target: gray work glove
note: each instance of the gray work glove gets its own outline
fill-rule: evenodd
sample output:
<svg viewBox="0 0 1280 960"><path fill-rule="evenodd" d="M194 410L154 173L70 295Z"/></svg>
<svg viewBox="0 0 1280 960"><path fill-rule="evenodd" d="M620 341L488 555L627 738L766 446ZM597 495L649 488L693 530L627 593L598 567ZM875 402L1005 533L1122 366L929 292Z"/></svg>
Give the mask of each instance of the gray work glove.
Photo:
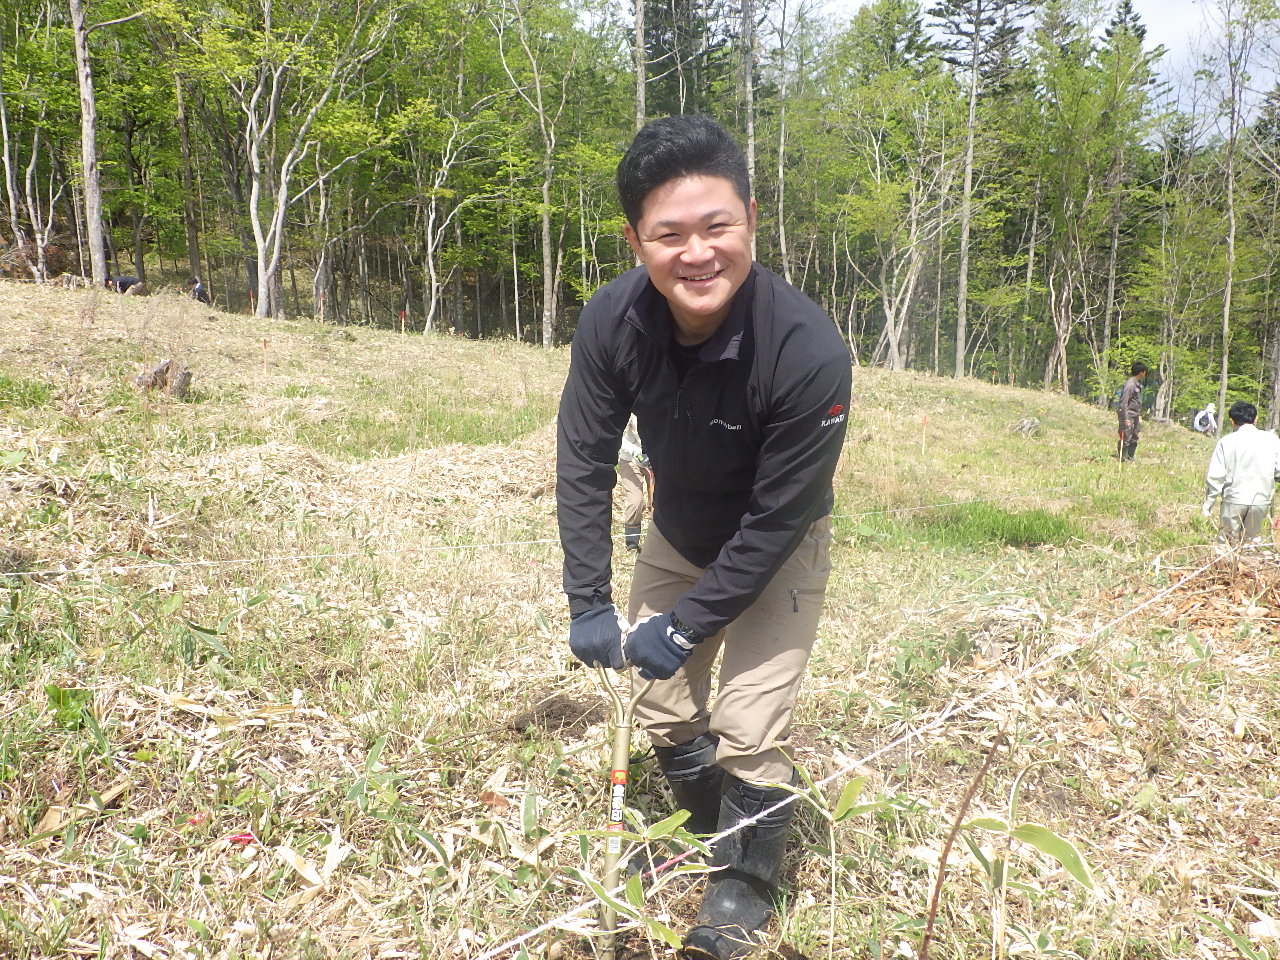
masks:
<svg viewBox="0 0 1280 960"><path fill-rule="evenodd" d="M1208 518L1212 517L1215 501L1213 498L1207 498L1202 505L1202 513L1204 517Z"/></svg>
<svg viewBox="0 0 1280 960"><path fill-rule="evenodd" d="M629 624L612 603L595 607L572 618L569 627L569 643L574 656L587 666L604 666L621 671L627 666L623 653L623 637L629 629Z"/></svg>

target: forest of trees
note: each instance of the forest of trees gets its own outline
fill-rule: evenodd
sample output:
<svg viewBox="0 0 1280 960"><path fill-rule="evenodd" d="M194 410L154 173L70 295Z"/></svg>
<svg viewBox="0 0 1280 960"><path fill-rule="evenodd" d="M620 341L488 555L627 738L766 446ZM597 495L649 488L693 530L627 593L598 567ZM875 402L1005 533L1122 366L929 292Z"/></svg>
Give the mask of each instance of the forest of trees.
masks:
<svg viewBox="0 0 1280 960"><path fill-rule="evenodd" d="M512 337L549 345L569 340L584 299L631 264L611 179L617 159L642 118L707 111L736 132L747 150L761 211L757 258L821 302L845 333L855 362L1066 390L1105 404L1135 358L1159 370L1155 415L1180 416L1210 400L1258 402L1274 427L1280 406L1280 88L1275 88L1280 14L1270 0L1204 0L1207 29L1185 82L1171 84L1129 0L930 0L872 0L843 20L820 16L811 0L36 0L7 0L0 18L0 121L4 183L0 195L0 275L30 281L134 273L154 289L200 276L223 309L481 337Z"/></svg>

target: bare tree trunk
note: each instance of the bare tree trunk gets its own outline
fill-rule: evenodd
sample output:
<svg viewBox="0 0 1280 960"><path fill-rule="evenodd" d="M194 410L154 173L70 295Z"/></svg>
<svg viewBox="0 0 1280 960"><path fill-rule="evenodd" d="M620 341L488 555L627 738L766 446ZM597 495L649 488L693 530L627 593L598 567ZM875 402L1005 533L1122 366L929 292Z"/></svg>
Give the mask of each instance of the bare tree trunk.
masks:
<svg viewBox="0 0 1280 960"><path fill-rule="evenodd" d="M1119 214L1113 214L1111 223L1107 281L1104 310L1104 323L1101 350L1101 362L1098 371L1099 392L1097 402L1099 406L1106 407L1109 393L1104 369L1109 362L1109 352L1115 308L1115 296L1119 233Z"/></svg>
<svg viewBox="0 0 1280 960"><path fill-rule="evenodd" d="M635 82L635 127L637 131L643 127L647 113L646 96L647 72L647 52L645 18L645 0L634 0L633 6L635 26L634 47L633 51Z"/></svg>
<svg viewBox="0 0 1280 960"><path fill-rule="evenodd" d="M83 189L87 241L89 248L92 280L95 286L102 287L108 280L102 214L102 202L96 144L97 111L91 65L88 47L84 0L68 0L74 35L74 43L81 112L81 146Z"/></svg>
<svg viewBox="0 0 1280 960"><path fill-rule="evenodd" d="M960 238L958 255L957 306L954 378L960 378L965 375L967 330L967 303L970 238L972 215L973 178L976 126L976 110L978 91L980 32L975 25L972 40L967 127L960 218Z"/></svg>
<svg viewBox="0 0 1280 960"><path fill-rule="evenodd" d="M1237 253L1236 248L1238 221L1236 206L1237 157L1244 112L1244 99L1248 82L1257 12L1248 4L1237 4L1236 0L1219 0L1218 7L1224 19L1223 51L1228 85L1226 102L1228 127L1224 154L1226 179L1226 211L1227 217L1225 273L1223 291L1218 409L1225 414L1228 388L1231 335L1231 321Z"/></svg>
<svg viewBox="0 0 1280 960"><path fill-rule="evenodd" d="M141 169L134 150L134 138L137 132L136 118L130 113L126 113L123 124L124 138L124 158L131 188L136 192L140 192L143 185ZM132 222L134 271L140 281L146 281L144 240L143 236L144 218L142 204L136 199L131 205L130 217Z"/></svg>
<svg viewBox="0 0 1280 960"><path fill-rule="evenodd" d="M0 137L4 171L4 181L8 218L15 249L21 251L26 247L27 242L20 223L20 213L14 159L12 152L7 110L3 82L3 49L4 31L0 28Z"/></svg>
<svg viewBox="0 0 1280 960"><path fill-rule="evenodd" d="M191 277L203 279L200 257L198 214L196 204L189 122L186 111L182 77L175 75L176 116L181 152L181 174L184 196L184 220L189 271Z"/></svg>
<svg viewBox="0 0 1280 960"><path fill-rule="evenodd" d="M552 201L551 189L555 174L554 155L557 139L557 125L568 100L568 85L572 71L572 61L560 78L558 100L550 107L547 102L543 63L534 45L520 0L511 0L510 7L518 30L520 43L531 71L532 79L527 87L518 81L511 69L502 40L504 32L499 24L499 51L505 70L517 93L533 111L538 124L543 147L542 208L540 212L540 235L542 250L543 297L542 306L542 345L548 348L554 346L557 299L555 286L557 273L556 254L552 241Z"/></svg>

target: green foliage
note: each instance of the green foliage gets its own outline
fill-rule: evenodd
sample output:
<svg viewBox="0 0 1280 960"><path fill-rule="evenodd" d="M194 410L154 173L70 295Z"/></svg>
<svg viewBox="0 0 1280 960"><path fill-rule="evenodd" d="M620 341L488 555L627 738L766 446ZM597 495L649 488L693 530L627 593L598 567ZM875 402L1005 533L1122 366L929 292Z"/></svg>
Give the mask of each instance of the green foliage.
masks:
<svg viewBox="0 0 1280 960"><path fill-rule="evenodd" d="M44 689L49 702L49 707L57 724L72 730L79 729L85 722L86 710L92 701L93 692L89 689L60 687L54 684L47 684Z"/></svg>
<svg viewBox="0 0 1280 960"><path fill-rule="evenodd" d="M47 383L12 377L0 373L0 408L9 407L21 409L39 408L49 404L53 395L52 389Z"/></svg>
<svg viewBox="0 0 1280 960"><path fill-rule="evenodd" d="M1069 517L1039 509L1023 511L1006 509L997 503L978 501L973 503L945 506L930 510L911 512L897 519L891 513L870 518L855 527L855 534L873 541L880 539L895 540L903 538L936 548L971 549L994 546L1024 549L1047 545L1063 545L1075 540L1088 538L1085 531Z"/></svg>

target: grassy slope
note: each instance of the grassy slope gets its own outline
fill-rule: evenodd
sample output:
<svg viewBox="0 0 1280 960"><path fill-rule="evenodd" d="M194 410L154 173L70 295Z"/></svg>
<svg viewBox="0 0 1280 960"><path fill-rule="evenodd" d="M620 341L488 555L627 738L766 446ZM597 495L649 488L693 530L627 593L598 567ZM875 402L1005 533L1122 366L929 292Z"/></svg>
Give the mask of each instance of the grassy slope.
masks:
<svg viewBox="0 0 1280 960"><path fill-rule="evenodd" d="M578 836L602 819L607 731L598 687L567 655L554 528L552 418L568 355L524 346L253 321L158 297L142 300L0 284L0 578L0 956L313 957L472 956L582 901ZM1208 443L1175 426L1148 425L1136 467L1118 468L1112 416L1058 395L860 369L846 455L838 479L838 540L826 622L797 718L796 753L830 800L855 773L866 778L862 800L882 804L833 826L811 809L802 820L807 849L789 871L793 900L773 939L782 956L888 957L918 944L942 845L995 734L1006 737L967 814L1041 824L1085 853L1097 884L1087 893L1052 859L989 831L965 831L951 852L935 931L934 957L990 957L995 942L1024 955L1140 958L1234 956L1221 922L1269 954L1259 917L1278 913L1280 838L1275 761L1280 705L1270 627L1279 613L1271 565L1216 568L1116 626L1099 629L1209 557L1197 507ZM181 403L139 393L132 377L171 356L196 372L193 398ZM680 926L692 899L680 880L658 891L648 910ZM648 763L636 766L638 816L658 820ZM578 938L553 933L529 947L582 955ZM1026 416L1041 421L1035 438L1009 430ZM913 735L957 702L965 709ZM1008 885L990 880L1006 859Z"/></svg>

